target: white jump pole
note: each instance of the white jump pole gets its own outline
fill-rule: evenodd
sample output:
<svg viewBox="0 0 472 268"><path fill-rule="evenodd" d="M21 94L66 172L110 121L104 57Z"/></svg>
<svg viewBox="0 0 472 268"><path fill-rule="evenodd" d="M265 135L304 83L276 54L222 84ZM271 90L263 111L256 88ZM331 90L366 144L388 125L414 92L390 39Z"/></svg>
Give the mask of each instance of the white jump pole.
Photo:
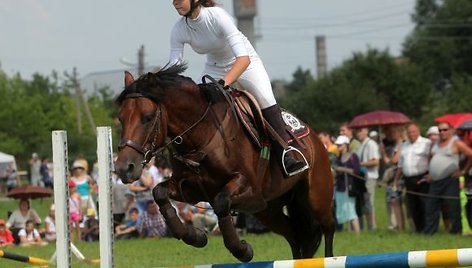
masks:
<svg viewBox="0 0 472 268"><path fill-rule="evenodd" d="M54 194L55 212L58 217L56 217L56 233L57 237L56 242L56 247L57 267L62 268L71 267L71 260L70 255L71 251L70 244L69 221L69 205L68 198L69 194L67 178L68 166L67 132L62 130L52 131L53 162L54 164Z"/></svg>
<svg viewBox="0 0 472 268"><path fill-rule="evenodd" d="M99 194L99 215L100 245L100 268L110 268L114 267L113 252L113 243L114 239L111 200L112 186L111 181L114 168L112 156L112 142L111 127L97 127L97 151L99 179L98 178Z"/></svg>

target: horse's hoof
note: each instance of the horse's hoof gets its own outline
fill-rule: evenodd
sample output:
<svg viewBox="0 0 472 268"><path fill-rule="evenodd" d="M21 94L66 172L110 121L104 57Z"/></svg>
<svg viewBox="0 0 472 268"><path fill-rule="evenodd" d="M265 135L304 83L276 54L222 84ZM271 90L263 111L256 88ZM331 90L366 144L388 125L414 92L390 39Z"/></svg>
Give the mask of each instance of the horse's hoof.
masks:
<svg viewBox="0 0 472 268"><path fill-rule="evenodd" d="M253 256L253 250L251 245L244 240L241 240L241 244L243 245L244 249L240 256L237 256L233 254L236 258L242 262L248 262L252 260Z"/></svg>
<svg viewBox="0 0 472 268"><path fill-rule="evenodd" d="M200 248L207 246L208 240L207 236L205 232L197 228L196 229L196 240L194 244L195 247Z"/></svg>
<svg viewBox="0 0 472 268"><path fill-rule="evenodd" d="M199 248L205 247L207 244L208 240L207 236L205 232L197 228L191 227L190 226L187 230L188 232L187 236L186 236L181 239L187 244Z"/></svg>

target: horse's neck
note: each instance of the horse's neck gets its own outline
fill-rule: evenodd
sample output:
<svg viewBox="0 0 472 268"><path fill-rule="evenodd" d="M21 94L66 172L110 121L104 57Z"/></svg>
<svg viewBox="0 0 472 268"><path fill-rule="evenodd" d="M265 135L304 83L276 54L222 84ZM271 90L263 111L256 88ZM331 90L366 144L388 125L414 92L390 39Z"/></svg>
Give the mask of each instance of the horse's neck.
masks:
<svg viewBox="0 0 472 268"><path fill-rule="evenodd" d="M222 119L224 115L226 106L222 103L212 104L206 101L199 92L188 96L185 99L173 98L177 101L172 101L166 105L168 116L168 136L172 139L180 139L179 136L182 136L182 144L174 147L181 152L201 149L204 145L208 144L211 138L217 130L218 124Z"/></svg>

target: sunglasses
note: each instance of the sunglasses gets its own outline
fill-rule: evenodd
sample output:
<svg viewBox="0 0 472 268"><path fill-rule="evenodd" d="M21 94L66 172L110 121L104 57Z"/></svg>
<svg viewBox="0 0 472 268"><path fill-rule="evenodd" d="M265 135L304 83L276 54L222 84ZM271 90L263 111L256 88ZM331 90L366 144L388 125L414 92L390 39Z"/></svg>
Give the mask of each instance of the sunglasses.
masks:
<svg viewBox="0 0 472 268"><path fill-rule="evenodd" d="M443 129L439 129L439 132L445 132L449 130L449 128L445 128Z"/></svg>

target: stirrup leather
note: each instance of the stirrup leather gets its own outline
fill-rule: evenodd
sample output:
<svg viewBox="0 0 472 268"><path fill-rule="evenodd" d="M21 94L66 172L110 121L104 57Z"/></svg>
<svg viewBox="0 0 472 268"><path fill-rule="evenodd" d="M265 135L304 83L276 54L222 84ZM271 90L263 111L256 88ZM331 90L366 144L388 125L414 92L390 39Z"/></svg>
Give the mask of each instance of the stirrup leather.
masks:
<svg viewBox="0 0 472 268"><path fill-rule="evenodd" d="M288 148L283 150L282 157L282 166L285 174L289 175L287 176L292 176L300 173L310 168L306 158L302 152L298 149L292 146L288 146ZM285 160L285 155L292 151L294 151L300 155L301 155L305 164L305 166L289 174L286 168L284 158Z"/></svg>

